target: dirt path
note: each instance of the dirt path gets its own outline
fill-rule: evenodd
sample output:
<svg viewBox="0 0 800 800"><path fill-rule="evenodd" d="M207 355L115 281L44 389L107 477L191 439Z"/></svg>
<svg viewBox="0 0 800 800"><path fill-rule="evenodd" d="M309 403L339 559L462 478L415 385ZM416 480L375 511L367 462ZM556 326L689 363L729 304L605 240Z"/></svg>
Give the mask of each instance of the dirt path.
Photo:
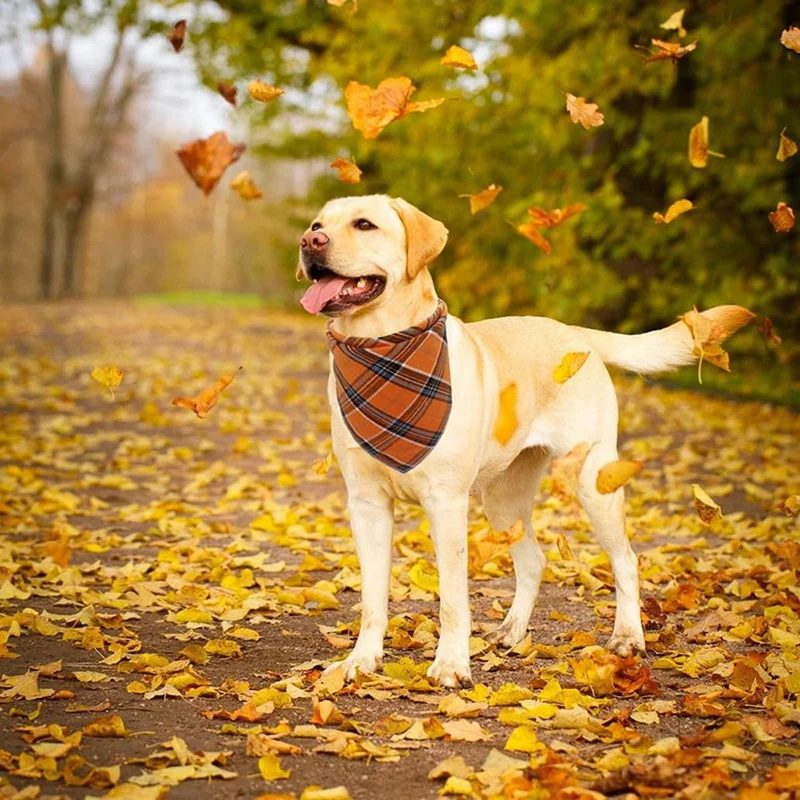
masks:
<svg viewBox="0 0 800 800"><path fill-rule="evenodd" d="M776 506L798 490L798 416L765 406L727 403L630 379L619 379L623 456L647 462L628 490L629 532L641 561L649 653L625 663L597 648L610 633L613 605L612 577L583 516L546 481L533 519L550 564L528 639L516 653L492 649L482 637L500 621L513 593L508 552L498 546L489 563L478 557L489 533L478 506L471 518L474 690L441 693L423 678L437 635L433 555L426 524L415 507L399 506L385 672L349 688L319 680L319 667L347 651L357 631L359 574L343 506L343 484L336 467L321 475L311 466L328 454L327 359L320 323L266 311L148 307L111 303L7 308L0 323L0 525L0 779L30 794L73 797L315 797L307 786L345 787L352 798L434 798L441 789L456 797L749 797L740 787L770 779L768 797L788 797L800 783L800 770L783 769L800 756L800 617L798 524ZM204 421L169 402L177 394L191 395L242 364L245 368ZM692 483L700 484L722 507L725 518L705 526L691 507ZM113 400L89 375L95 365L114 364L126 372ZM429 771L452 755L451 779L428 780ZM575 557L564 561L555 540L565 533ZM238 709L240 720L219 718Z"/></svg>

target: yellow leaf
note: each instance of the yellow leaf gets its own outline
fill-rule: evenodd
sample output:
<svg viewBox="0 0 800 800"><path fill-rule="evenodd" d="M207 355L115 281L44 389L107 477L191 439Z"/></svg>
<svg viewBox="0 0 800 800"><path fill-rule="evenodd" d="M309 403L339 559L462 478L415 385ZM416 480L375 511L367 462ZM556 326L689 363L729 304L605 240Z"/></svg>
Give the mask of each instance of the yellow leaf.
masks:
<svg viewBox="0 0 800 800"><path fill-rule="evenodd" d="M502 445L507 444L510 440L517 429L518 425L517 408L517 387L516 383L511 383L499 393L498 408L498 413L495 424L494 431L494 438Z"/></svg>
<svg viewBox="0 0 800 800"><path fill-rule="evenodd" d="M339 178L342 182L350 184L356 184L360 183L363 172L357 165L354 160L349 160L340 157L330 164L330 167L338 170L339 174Z"/></svg>
<svg viewBox="0 0 800 800"><path fill-rule="evenodd" d="M230 640L220 639L212 639L205 643L205 649L209 654L222 656L232 658L242 658L242 652L239 644Z"/></svg>
<svg viewBox="0 0 800 800"><path fill-rule="evenodd" d="M86 671L75 671L73 674L76 679L82 683L101 683L108 682L110 679L108 675L100 672Z"/></svg>
<svg viewBox="0 0 800 800"><path fill-rule="evenodd" d="M317 461L312 464L312 467L316 474L321 475L326 475L336 461L335 453L330 452L325 458Z"/></svg>
<svg viewBox="0 0 800 800"><path fill-rule="evenodd" d="M190 623L213 624L214 618L209 612L194 608L185 608L175 614L174 621L178 623Z"/></svg>
<svg viewBox="0 0 800 800"><path fill-rule="evenodd" d="M792 139L785 135L785 128L780 135L779 147L776 156L777 160L782 162L795 155L798 151L798 145Z"/></svg>
<svg viewBox="0 0 800 800"><path fill-rule="evenodd" d="M563 384L577 373L586 361L589 355L589 352L568 352L562 359L560 363L553 371L553 380L559 384Z"/></svg>
<svg viewBox="0 0 800 800"><path fill-rule="evenodd" d="M478 66L470 52L459 46L453 44L446 52L441 60L441 65L462 69L477 70Z"/></svg>
<svg viewBox="0 0 800 800"><path fill-rule="evenodd" d="M800 27L791 26L783 31L779 42L785 47L795 52L800 53Z"/></svg>
<svg viewBox="0 0 800 800"><path fill-rule="evenodd" d="M787 516L797 516L800 512L800 495L791 495L779 505L780 510Z"/></svg>
<svg viewBox="0 0 800 800"><path fill-rule="evenodd" d="M503 190L502 186L493 183L485 189L475 194L459 194L459 198L468 198L470 205L470 211L473 215L478 213L492 204Z"/></svg>
<svg viewBox="0 0 800 800"><path fill-rule="evenodd" d="M86 736L110 738L117 738L127 736L128 732L122 719L116 713L111 715L101 718L89 723L83 728L83 732Z"/></svg>
<svg viewBox="0 0 800 800"><path fill-rule="evenodd" d="M617 490L635 475L644 467L643 462L638 461L620 460L605 465L598 472L596 483L597 491L601 494L609 494Z"/></svg>
<svg viewBox="0 0 800 800"><path fill-rule="evenodd" d="M109 366L101 367L95 366L92 371L90 377L102 385L109 389L113 399L114 395L113 388L119 385L122 381L125 373L117 367L113 366Z"/></svg>
<svg viewBox="0 0 800 800"><path fill-rule="evenodd" d="M586 102L585 98L581 97L576 97L574 94L566 93L566 108L570 115L573 123L579 123L587 130L593 127L602 125L604 122L604 115L598 112L598 108L597 104Z"/></svg>
<svg viewBox="0 0 800 800"><path fill-rule="evenodd" d="M247 86L248 92L253 99L259 102L267 103L284 94L284 90L271 86L260 80L251 80Z"/></svg>
<svg viewBox="0 0 800 800"><path fill-rule="evenodd" d="M559 532L556 542L561 558L566 561L570 561L574 560L574 556L572 552L568 541L563 532Z"/></svg>
<svg viewBox="0 0 800 800"><path fill-rule="evenodd" d="M263 194L256 184L248 170L244 170L237 174L230 184L230 188L234 190L242 200L252 200L262 198Z"/></svg>
<svg viewBox="0 0 800 800"><path fill-rule="evenodd" d="M469 797L474 795L470 781L465 778L454 776L450 776L438 793L441 796L450 796Z"/></svg>
<svg viewBox="0 0 800 800"><path fill-rule="evenodd" d="M300 797L300 800L352 800L350 793L344 786L339 786L327 789L323 789L317 786L310 786L305 788Z"/></svg>
<svg viewBox="0 0 800 800"><path fill-rule="evenodd" d="M536 729L531 726L523 725L515 728L512 732L505 744L504 749L508 751L531 753L546 749L546 745L538 740Z"/></svg>
<svg viewBox="0 0 800 800"><path fill-rule="evenodd" d="M434 594L438 594L439 590L439 582L438 573L435 568L425 559L420 559L412 565L409 571L409 578L414 585L427 592Z"/></svg>
<svg viewBox="0 0 800 800"><path fill-rule="evenodd" d="M692 209L694 207L692 202L687 199L682 199L671 204L664 215L657 211L653 215L655 222L661 224L668 224L681 215Z"/></svg>
<svg viewBox="0 0 800 800"><path fill-rule="evenodd" d="M685 36L687 32L683 26L683 22L685 11L685 9L680 9L672 14L665 22L661 23L659 27L666 30L676 30L681 38Z"/></svg>
<svg viewBox="0 0 800 800"><path fill-rule="evenodd" d="M291 774L291 769L282 769L280 759L275 753L268 753L259 758L258 764L259 772L265 781L272 781L288 779Z"/></svg>
<svg viewBox="0 0 800 800"><path fill-rule="evenodd" d="M693 505L699 517L703 523L709 524L722 517L721 507L697 484L692 484L693 496Z"/></svg>
<svg viewBox="0 0 800 800"><path fill-rule="evenodd" d="M523 701L532 699L534 696L533 692L529 689L510 682L500 686L491 696L488 701L490 706L507 706L516 705Z"/></svg>
<svg viewBox="0 0 800 800"><path fill-rule="evenodd" d="M711 155L721 158L726 156L709 150L709 120L708 116L703 116L698 124L692 127L689 137L689 148L688 153L690 164L697 168L706 168L708 161L708 156Z"/></svg>
<svg viewBox="0 0 800 800"><path fill-rule="evenodd" d="M202 646L195 644L189 644L180 651L180 655L184 656L193 664L202 666L208 662L208 653Z"/></svg>

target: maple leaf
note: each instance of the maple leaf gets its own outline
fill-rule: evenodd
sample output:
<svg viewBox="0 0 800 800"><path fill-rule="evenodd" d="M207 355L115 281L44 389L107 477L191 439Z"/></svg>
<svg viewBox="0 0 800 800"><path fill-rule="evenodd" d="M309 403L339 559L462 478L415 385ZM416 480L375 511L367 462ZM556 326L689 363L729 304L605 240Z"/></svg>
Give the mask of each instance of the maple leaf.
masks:
<svg viewBox="0 0 800 800"><path fill-rule="evenodd" d="M653 214L654 221L659 224L668 224L678 217L694 208L693 203L687 199L683 199L672 203L663 215L658 211Z"/></svg>
<svg viewBox="0 0 800 800"><path fill-rule="evenodd" d="M367 85L352 81L346 86L345 95L347 113L356 129L367 139L375 138L391 123L415 112L424 112L438 106L444 102L444 98L412 103L409 98L417 89L409 78L404 76L382 80L374 90Z"/></svg>
<svg viewBox="0 0 800 800"><path fill-rule="evenodd" d="M597 104L591 103L587 103L584 97L580 97L567 93L566 96L566 109L569 113L574 124L580 123L586 130L604 124L604 115L598 112L598 108Z"/></svg>
<svg viewBox="0 0 800 800"><path fill-rule="evenodd" d="M219 399L220 394L230 385L236 376L244 368L240 366L235 373L221 376L212 386L202 391L195 398L183 397L177 397L172 400L172 405L184 407L193 411L199 418L203 418L207 415L208 411L216 405Z"/></svg>
<svg viewBox="0 0 800 800"><path fill-rule="evenodd" d="M583 365L589 356L589 352L570 352L565 355L557 367L553 370L553 380L559 384L563 384L577 373Z"/></svg>
<svg viewBox="0 0 800 800"><path fill-rule="evenodd" d="M777 160L783 162L795 155L798 151L798 147L797 143L787 136L785 135L786 129L785 127L780 135L779 146L776 156Z"/></svg>
<svg viewBox="0 0 800 800"><path fill-rule="evenodd" d="M681 38L685 37L687 32L683 25L685 9L680 9L672 14L668 19L659 25L662 29L669 30L676 30Z"/></svg>
<svg viewBox="0 0 800 800"><path fill-rule="evenodd" d="M702 366L705 360L726 371L730 371L728 353L722 349L720 344L740 328L754 318L755 314L740 306L728 306L723 317L715 321L706 317L695 308L691 311L679 317L688 327L692 336L693 344L693 354L699 358L698 367L698 380L702 385Z"/></svg>
<svg viewBox="0 0 800 800"><path fill-rule="evenodd" d="M219 94L232 106L237 107L238 88L232 84L225 81L219 80L216 85Z"/></svg>
<svg viewBox="0 0 800 800"><path fill-rule="evenodd" d="M794 226L795 222L795 216L792 208L787 205L784 201L780 201L777 205L776 210L772 212L768 215L771 224L776 232L781 233L789 232Z"/></svg>
<svg viewBox="0 0 800 800"><path fill-rule="evenodd" d="M512 383L499 392L498 403L498 411L493 433L495 439L502 445L508 444L518 427L517 404L517 387L516 383Z"/></svg>
<svg viewBox="0 0 800 800"><path fill-rule="evenodd" d="M785 47L797 53L800 53L800 27L790 26L781 33L780 43Z"/></svg>
<svg viewBox="0 0 800 800"><path fill-rule="evenodd" d="M459 69L477 70L478 66L470 52L459 46L453 44L446 52L442 58L440 63L445 66L449 66Z"/></svg>
<svg viewBox="0 0 800 800"><path fill-rule="evenodd" d="M125 373L116 366L109 366L101 367L95 366L92 371L90 377L102 385L109 389L112 399L114 396L114 387L119 386L122 381Z"/></svg>
<svg viewBox="0 0 800 800"><path fill-rule="evenodd" d="M167 37L175 52L180 52L184 45L187 23L185 19L181 19L176 22Z"/></svg>
<svg viewBox="0 0 800 800"><path fill-rule="evenodd" d="M471 214L475 215L492 204L503 190L502 186L493 183L485 189L475 194L459 194L459 198L468 198L469 200Z"/></svg>
<svg viewBox="0 0 800 800"><path fill-rule="evenodd" d="M337 169L339 173L338 177L342 182L350 184L356 184L360 183L363 172L356 164L354 159L348 160L344 158L340 157L330 164L331 168Z"/></svg>
<svg viewBox="0 0 800 800"><path fill-rule="evenodd" d="M238 194L240 198L247 201L262 198L263 194L256 184L248 170L244 170L237 174L230 184L230 188Z"/></svg>
<svg viewBox="0 0 800 800"><path fill-rule="evenodd" d="M270 85L260 80L251 80L247 85L247 89L250 96L255 100L259 102L266 103L270 102L284 93L284 90Z"/></svg>
<svg viewBox="0 0 800 800"><path fill-rule="evenodd" d="M698 124L692 127L689 137L688 156L691 165L697 168L706 168L709 155L725 159L724 155L709 150L709 117L703 116Z"/></svg>
<svg viewBox="0 0 800 800"><path fill-rule="evenodd" d="M644 464L640 461L618 460L605 465L598 471L596 482L596 489L601 494L609 494L617 490L625 484L643 468Z"/></svg>
<svg viewBox="0 0 800 800"><path fill-rule="evenodd" d="M693 496L693 505L701 521L706 524L710 524L715 521L722 518L722 514L720 506L697 484L692 484Z"/></svg>
<svg viewBox="0 0 800 800"><path fill-rule="evenodd" d="M183 146L176 152L181 162L197 186L207 195L215 188L228 166L238 160L247 147L243 145L234 145L229 141L225 132L219 131L204 139L198 139Z"/></svg>
<svg viewBox="0 0 800 800"><path fill-rule="evenodd" d="M662 60L670 59L675 63L691 52L695 50L698 44L697 40L685 45L678 43L673 43L654 38L650 42L656 48L656 52L646 59L644 63L650 63Z"/></svg>

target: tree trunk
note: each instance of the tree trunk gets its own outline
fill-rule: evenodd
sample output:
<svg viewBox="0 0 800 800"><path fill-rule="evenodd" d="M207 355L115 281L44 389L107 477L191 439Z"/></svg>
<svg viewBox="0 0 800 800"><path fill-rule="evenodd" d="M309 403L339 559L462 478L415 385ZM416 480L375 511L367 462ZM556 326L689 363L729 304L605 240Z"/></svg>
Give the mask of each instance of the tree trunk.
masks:
<svg viewBox="0 0 800 800"><path fill-rule="evenodd" d="M83 283L81 270L82 256L82 247L94 193L93 188L80 193L74 206L65 212L64 219L65 234L62 267L64 286L63 292L65 296L73 298L82 295Z"/></svg>

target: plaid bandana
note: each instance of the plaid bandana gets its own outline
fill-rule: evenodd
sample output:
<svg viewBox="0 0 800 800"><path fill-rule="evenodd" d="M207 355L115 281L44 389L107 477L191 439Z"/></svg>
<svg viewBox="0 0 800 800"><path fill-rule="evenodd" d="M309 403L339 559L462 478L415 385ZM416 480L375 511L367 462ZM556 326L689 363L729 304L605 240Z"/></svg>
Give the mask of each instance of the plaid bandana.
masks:
<svg viewBox="0 0 800 800"><path fill-rule="evenodd" d="M422 324L379 338L342 337L332 330L332 321L327 328L327 344L332 353L338 403L346 426L359 446L370 455L399 472L406 473L422 461L432 450L443 434L449 417L452 403L446 325L447 306L440 300L436 311Z"/></svg>

